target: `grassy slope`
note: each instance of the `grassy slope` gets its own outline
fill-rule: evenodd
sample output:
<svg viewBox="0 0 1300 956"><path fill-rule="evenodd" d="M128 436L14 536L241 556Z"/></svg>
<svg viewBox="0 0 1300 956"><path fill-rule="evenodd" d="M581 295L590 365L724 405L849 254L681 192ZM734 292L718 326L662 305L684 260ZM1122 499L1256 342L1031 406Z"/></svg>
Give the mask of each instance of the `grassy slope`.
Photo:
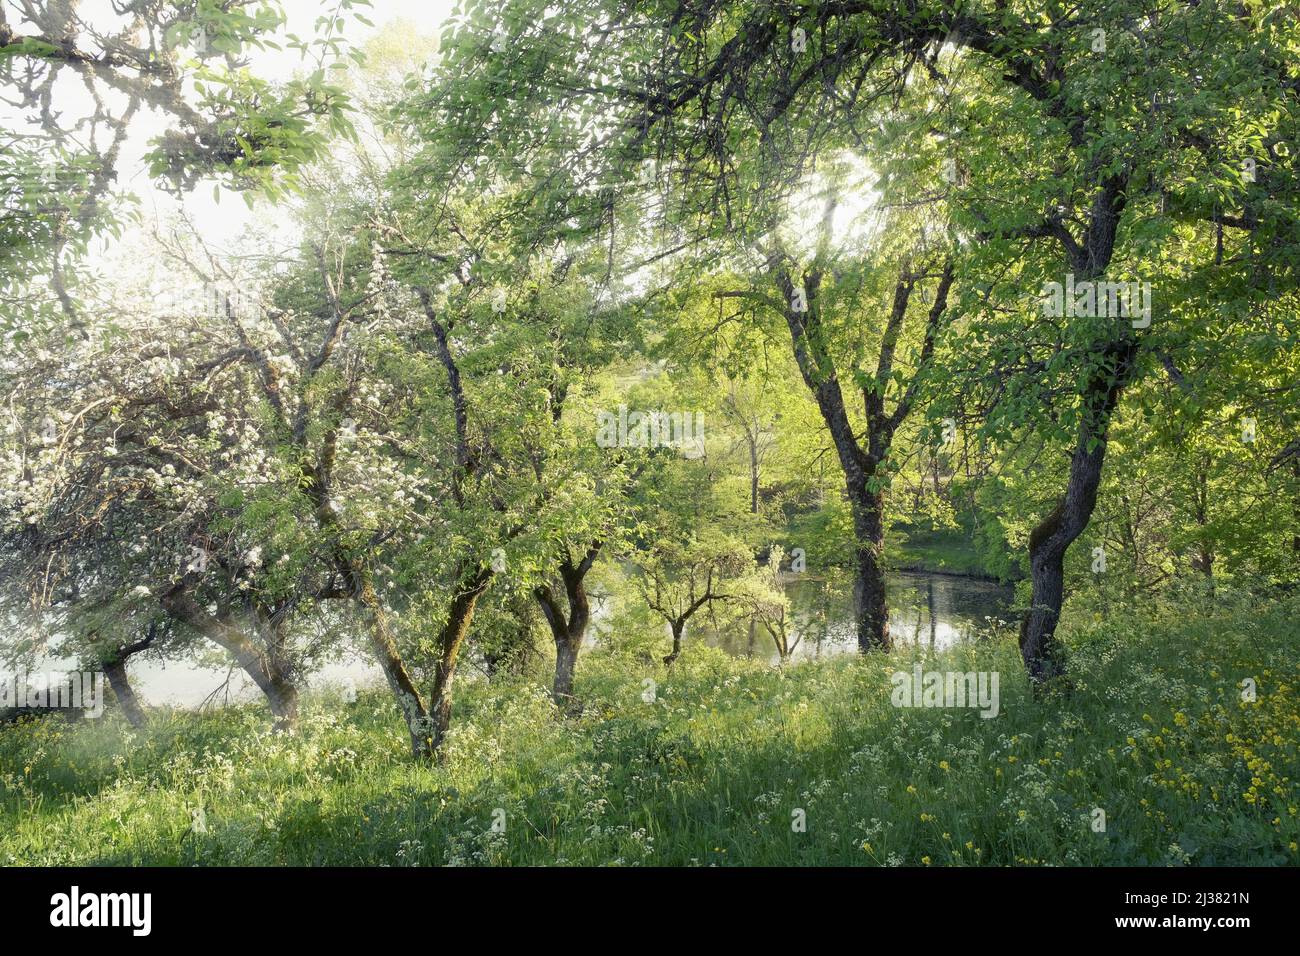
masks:
<svg viewBox="0 0 1300 956"><path fill-rule="evenodd" d="M0 730L0 863L224 863L943 864L1296 863L1300 686L1296 603L1197 618L1185 613L1145 614L1071 629L1077 690L1067 698L1036 702L1029 695L1010 636L951 653L943 666L1000 671L1002 714L986 721L976 711L893 708L888 673L911 666L909 655L805 663L782 672L693 647L669 673L608 654L590 654L580 663L579 688L588 704L582 720L557 721L542 690L464 685L446 767L416 767L403 755L401 725L386 697L376 692L351 705L317 698L295 738L271 737L258 707L216 715L159 715L147 736L132 736L115 717L71 727L53 719ZM1257 703L1242 702L1238 683L1247 676L1258 681ZM1092 832L1089 815L1099 806L1107 815L1106 832ZM658 681L657 703L642 702L643 678ZM495 807L505 810L506 834L489 832ZM791 832L791 813L806 812L807 833Z"/></svg>
<svg viewBox="0 0 1300 956"><path fill-rule="evenodd" d="M890 567L899 570L925 571L981 577L992 577L964 533L959 530L894 529L886 543L886 556Z"/></svg>

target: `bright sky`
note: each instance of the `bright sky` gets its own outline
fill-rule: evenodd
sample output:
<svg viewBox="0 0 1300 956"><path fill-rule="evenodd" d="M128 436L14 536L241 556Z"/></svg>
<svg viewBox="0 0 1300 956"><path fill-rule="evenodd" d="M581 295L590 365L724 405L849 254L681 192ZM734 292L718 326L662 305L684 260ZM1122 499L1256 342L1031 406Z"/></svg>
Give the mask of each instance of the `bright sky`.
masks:
<svg viewBox="0 0 1300 956"><path fill-rule="evenodd" d="M167 117L142 113L133 121L118 164L118 189L136 195L145 230L160 219L170 219L178 210L178 200L154 185L142 160L151 140L167 127ZM223 191L219 201L214 197L212 181L200 183L182 199L184 210L210 244L218 248L229 245L248 226L275 229L265 202L251 212L241 197ZM371 28L349 17L345 36L354 46L360 46L388 24L400 19L421 33L435 35L452 10L455 0L371 0L371 7L354 10L375 23ZM303 60L297 50L250 50L246 53L254 74L281 81L314 64ZM315 20L336 6L327 0L279 0L288 19L283 31L307 40L315 33ZM88 114L92 104L76 78L70 75L61 78L60 102L70 116ZM121 22L112 13L108 0L81 0L79 10L90 23L98 25L100 10L110 23ZM130 229L119 244L106 240L91 253L91 260L106 264L130 244ZM0 104L0 123L19 130L25 126L22 117ZM21 17L8 0L0 0L6 7L11 21L21 29Z"/></svg>
<svg viewBox="0 0 1300 956"><path fill-rule="evenodd" d="M228 245L249 225L266 218L265 202L252 212L240 197L224 192L219 201L214 198L210 181L191 190L184 198L184 209L202 231L207 241L217 247ZM353 45L361 46L387 23L399 19L411 22L422 32L434 35L450 13L455 0L372 0L370 9L360 9L361 14L374 23L372 28L351 19L346 35ZM125 168L119 180L141 199L141 213L148 219L155 214L165 216L176 208L176 199L153 186L139 157L147 146L148 139L155 131L146 131L142 125L137 154L133 153L130 178ZM304 65L297 51L254 50L250 56L252 71L272 79L288 79ZM306 38L313 34L316 18L334 5L315 0L281 0L287 16L286 32Z"/></svg>
<svg viewBox="0 0 1300 956"><path fill-rule="evenodd" d="M240 196L224 190L215 196L213 181L201 182L180 200L155 185L142 159L152 139L165 130L170 118L156 113L142 113L132 122L130 136L118 163L118 188L139 199L140 226L128 228L121 240L104 239L90 252L89 263L111 273L131 261L135 228L148 233L157 223L172 221L181 209L213 250L239 249L241 237L251 228L261 236L275 237L286 228L287 216L264 201L250 210ZM357 10L375 25L367 26L350 17L344 34L358 48L395 20L403 22L401 37L412 31L434 36L452 11L455 0L371 0L371 7ZM833 233L836 246L861 242L875 227L870 211L877 199L869 172L859 162L852 171L835 215ZM246 50L252 72L272 80L290 79L296 71L315 66L294 50ZM279 0L288 20L283 31L307 39L315 33L315 19L335 8L333 0ZM820 218L822 199L813 189L793 210L793 244L804 253L815 232L811 226ZM72 75L64 77L61 101L71 113L90 112L90 101ZM92 23L99 8L113 22L109 0L81 0L80 9ZM9 115L0 104L0 123L12 121L15 129L22 125L20 117ZM1 0L10 10L13 21L13 0Z"/></svg>

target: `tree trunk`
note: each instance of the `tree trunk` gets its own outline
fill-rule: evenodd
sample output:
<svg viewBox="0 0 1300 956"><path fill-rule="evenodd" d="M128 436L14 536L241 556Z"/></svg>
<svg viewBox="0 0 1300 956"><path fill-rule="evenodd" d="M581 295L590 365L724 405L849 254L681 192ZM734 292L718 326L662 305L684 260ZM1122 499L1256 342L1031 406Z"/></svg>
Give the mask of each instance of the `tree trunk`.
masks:
<svg viewBox="0 0 1300 956"><path fill-rule="evenodd" d="M597 541L588 550L584 558L576 565L567 553L559 566L559 573L564 585L568 606L568 615L556 599L549 585L543 584L534 589L534 595L541 607L551 630L556 649L556 663L552 695L557 706L573 711L577 702L573 692L577 661L590 618L590 602L585 590L585 578L600 550L601 544Z"/></svg>
<svg viewBox="0 0 1300 956"><path fill-rule="evenodd" d="M105 674L110 685L123 712L131 726L137 729L143 729L147 722L146 716L130 684L124 660L119 658L104 663Z"/></svg>
<svg viewBox="0 0 1300 956"><path fill-rule="evenodd" d="M296 687L280 675L272 679L271 688L265 691L273 718L273 729L277 732L290 733L296 727L299 705L299 695Z"/></svg>
<svg viewBox="0 0 1300 956"><path fill-rule="evenodd" d="M409 732L412 756L418 760L427 758L431 751L430 726L429 716L419 693L405 666L388 624L387 615L375 592L370 575L356 568L353 579L355 592L368 620L369 643L388 684L398 703Z"/></svg>
<svg viewBox="0 0 1300 956"><path fill-rule="evenodd" d="M553 688L553 697L557 705L563 707L572 703L576 662L579 652L579 644L566 640L556 642L556 663Z"/></svg>
<svg viewBox="0 0 1300 956"><path fill-rule="evenodd" d="M295 727L298 710L298 693L286 667L271 654L259 648L238 629L227 621L214 616L201 609L183 584L178 584L162 596L160 603L167 612L194 629L229 652L241 668L265 695L272 713L274 730L290 731Z"/></svg>
<svg viewBox="0 0 1300 956"><path fill-rule="evenodd" d="M1298 526L1300 526L1300 494L1293 499L1293 515L1296 520ZM1292 536L1292 549L1295 554L1300 555L1300 529ZM1300 454L1292 461L1292 469L1293 477L1300 481Z"/></svg>
<svg viewBox="0 0 1300 956"><path fill-rule="evenodd" d="M773 640L778 653L779 663L783 665L789 662L791 651L788 636L783 625L764 624Z"/></svg>
<svg viewBox="0 0 1300 956"><path fill-rule="evenodd" d="M855 549L854 614L860 651L889 650L892 644L889 628L884 565L883 500L881 493L858 489L851 496L854 518L856 545Z"/></svg>
<svg viewBox="0 0 1300 956"><path fill-rule="evenodd" d="M929 622L929 642L932 650L936 648L937 632L937 627L935 617L935 605L934 598L933 579L927 580L927 611Z"/></svg>
<svg viewBox="0 0 1300 956"><path fill-rule="evenodd" d="M435 673L429 712L430 720L429 749L441 759L441 748L450 726L453 686L460 648L469 632L477 602L490 583L492 571L480 569L468 579L453 597L446 622L439 635L438 642L440 657Z"/></svg>
<svg viewBox="0 0 1300 956"><path fill-rule="evenodd" d="M672 652L662 660L667 665L672 665L680 655L681 651L681 645L685 623L685 619L677 619L669 622L672 633Z"/></svg>
<svg viewBox="0 0 1300 956"><path fill-rule="evenodd" d="M854 518L855 544L854 614L860 651L891 648L885 590L883 518L883 492L875 483L885 475L881 467L888 457L895 432L910 413L917 395L918 379L913 378L891 414L886 414L884 384L891 379L896 349L917 279L904 268L897 284L890 314L884 329L876 373L880 387L862 389L867 422L865 450L849 418L832 359L825 345L818 298L823 272L816 267L803 276L804 309L794 308L795 279L778 264L774 275L785 302L791 304L785 314L798 367L819 408L839 457ZM924 344L917 360L918 367L927 365L934 350L936 331L947 308L948 294L955 277L950 260L944 267L926 323ZM823 237L828 239L834 204L828 204L823 223Z"/></svg>
<svg viewBox="0 0 1300 956"><path fill-rule="evenodd" d="M1130 331L1123 330L1104 345L1098 364L1089 374L1081 395L1082 413L1065 493L1051 513L1031 533L1029 541L1032 600L1021 627L1020 648L1028 675L1036 686L1064 674L1064 664L1054 635L1063 602L1064 581L1063 560L1068 547L1087 527L1094 510L1104 462L1110 420L1123 388L1134 374L1138 346ZM1094 199L1089 222L1082 245L1072 240L1062 243L1071 264L1080 279L1090 281L1102 276L1111 261L1121 216L1127 204L1128 172L1121 172L1106 178Z"/></svg>
<svg viewBox="0 0 1300 956"><path fill-rule="evenodd" d="M1194 481L1194 517L1200 531L1200 539L1197 545L1197 553L1193 557L1191 562L1193 569L1202 572L1213 586L1215 554L1206 530L1209 508L1208 475L1209 462L1206 456L1197 463Z"/></svg>
<svg viewBox="0 0 1300 956"><path fill-rule="evenodd" d="M1087 527L1094 510L1106 452L1109 421L1123 387L1134 373L1135 340L1125 339L1108 346L1100 367L1091 375L1084 395L1085 411L1074 450L1065 494L1054 510L1032 531L1029 542L1032 603L1021 625L1020 649L1030 680L1039 685L1065 673L1055 633L1063 601L1064 581L1063 559L1069 547Z"/></svg>

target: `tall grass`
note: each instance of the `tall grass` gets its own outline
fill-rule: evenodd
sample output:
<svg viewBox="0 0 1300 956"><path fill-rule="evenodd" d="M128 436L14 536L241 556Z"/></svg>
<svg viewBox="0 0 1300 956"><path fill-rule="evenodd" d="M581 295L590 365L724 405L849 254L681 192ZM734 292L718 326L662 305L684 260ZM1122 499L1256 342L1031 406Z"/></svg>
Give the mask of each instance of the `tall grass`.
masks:
<svg viewBox="0 0 1300 956"><path fill-rule="evenodd" d="M693 646L670 670L609 651L586 654L578 666L583 716L559 719L539 679L506 685L468 682L461 686L445 765L412 764L397 713L385 693L364 693L352 705L325 694L309 698L301 729L293 736L271 735L265 712L254 706L212 714L156 712L147 733L135 733L115 716L73 725L52 718L0 729L0 862L11 864L535 864L715 865L1296 864L1298 741L1300 737L1300 605L1293 601L1199 612L1177 607L1070 625L1072 691L1035 700L1024 678L1013 638L1005 632L926 660L926 668L1000 672L1001 714L992 720L966 709L902 709L890 705L891 672L911 669L913 652L806 662L780 669ZM1243 701L1242 680L1255 681L1255 702Z"/></svg>

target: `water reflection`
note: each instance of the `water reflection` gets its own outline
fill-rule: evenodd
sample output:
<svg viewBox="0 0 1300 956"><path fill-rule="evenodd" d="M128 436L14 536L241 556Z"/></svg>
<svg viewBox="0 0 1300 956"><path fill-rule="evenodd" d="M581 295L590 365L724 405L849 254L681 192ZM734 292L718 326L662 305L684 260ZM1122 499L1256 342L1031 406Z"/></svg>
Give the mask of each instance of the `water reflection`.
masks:
<svg viewBox="0 0 1300 956"><path fill-rule="evenodd" d="M940 649L969 637L977 627L986 626L988 618L1011 621L1012 589L990 582L956 576L898 571L890 576L888 597L891 633L897 645L918 643ZM792 657L797 660L857 651L851 608L851 588L848 582L832 582L806 575L790 576L783 584L791 602L790 641L799 640ZM142 660L131 664L131 679L138 695L148 704L186 707L215 706L260 699L260 693L238 668L210 668L191 663ZM687 627L685 645L700 642L723 649L732 655L779 661L772 637L760 627L711 630L705 613L699 615ZM311 687L358 687L383 684L380 670L365 658L353 657L327 664L309 676ZM604 601L595 599L593 619L597 623L609 613ZM73 669L72 661L46 661L44 669ZM588 640L596 640L594 626Z"/></svg>
<svg viewBox="0 0 1300 956"><path fill-rule="evenodd" d="M1013 589L993 582L959 576L897 571L888 578L888 602L891 634L896 645L922 645L938 650L971 637L977 628L986 627L990 621L1012 622ZM800 638L792 658L805 659L857 651L857 639L852 615L851 586L803 576L789 578L784 587L791 603L793 620L792 639ZM739 631L712 631L702 623L687 637L723 649L731 654L778 661L773 639L760 627Z"/></svg>

